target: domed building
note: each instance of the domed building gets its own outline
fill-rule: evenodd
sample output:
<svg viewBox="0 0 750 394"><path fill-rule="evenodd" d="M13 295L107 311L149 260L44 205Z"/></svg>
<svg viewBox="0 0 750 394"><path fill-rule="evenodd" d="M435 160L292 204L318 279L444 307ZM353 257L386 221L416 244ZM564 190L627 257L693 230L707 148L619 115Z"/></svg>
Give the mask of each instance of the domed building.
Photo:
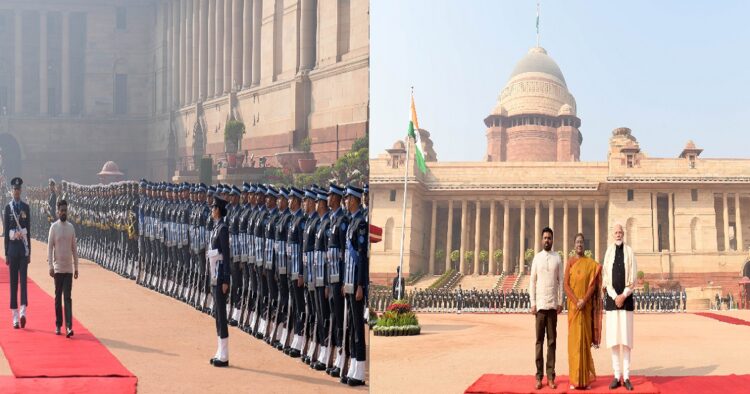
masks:
<svg viewBox="0 0 750 394"><path fill-rule="evenodd" d="M671 158L648 157L630 127L614 127L608 145L595 148L608 151L606 162L579 162L582 137L576 102L559 67L542 47L533 47L520 59L486 119L487 152L483 162L440 162L428 130L418 130L427 166L426 174L417 169L412 155L408 164L407 197L404 203L404 168L407 148L414 153L413 141L399 141L370 162L371 223L384 229L382 242L371 245L370 277L375 283L390 284L400 260L401 232L404 228L404 275L425 274L416 286L426 287L443 275L452 276L443 283L478 289L526 289L529 280L528 269L535 252L541 250L541 229L548 226L554 230L554 250L567 257L572 252L575 233L585 234L585 248L599 262L603 257L617 222L624 226L626 242L634 248L639 267L653 288L677 282L688 289L688 308L707 308L715 293L735 291L750 243L750 159L701 159L702 150L691 140Z"/></svg>
<svg viewBox="0 0 750 394"><path fill-rule="evenodd" d="M563 75L559 67L543 47L533 47L516 65L493 110L484 120L487 130L487 161L579 161L582 138L579 128L582 121L576 116L576 103L573 95L569 92Z"/></svg>

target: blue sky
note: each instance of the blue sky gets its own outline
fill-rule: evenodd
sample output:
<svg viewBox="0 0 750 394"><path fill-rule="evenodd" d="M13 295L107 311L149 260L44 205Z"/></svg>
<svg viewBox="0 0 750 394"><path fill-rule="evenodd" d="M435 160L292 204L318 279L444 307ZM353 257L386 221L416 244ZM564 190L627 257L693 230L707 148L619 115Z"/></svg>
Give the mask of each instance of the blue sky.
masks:
<svg viewBox="0 0 750 394"><path fill-rule="evenodd" d="M689 138L704 150L702 157L750 158L750 1L568 1L543 1L541 7L541 44L561 68L569 89L576 99L584 142L581 148L581 161L605 161L611 130L622 126L631 128L643 151L653 157L677 157ZM372 0L371 5L370 152L375 157L405 135L409 117L409 91L413 85L420 127L430 130L439 161L478 161L483 159L486 147L484 119L493 107L514 66L536 42L536 1Z"/></svg>

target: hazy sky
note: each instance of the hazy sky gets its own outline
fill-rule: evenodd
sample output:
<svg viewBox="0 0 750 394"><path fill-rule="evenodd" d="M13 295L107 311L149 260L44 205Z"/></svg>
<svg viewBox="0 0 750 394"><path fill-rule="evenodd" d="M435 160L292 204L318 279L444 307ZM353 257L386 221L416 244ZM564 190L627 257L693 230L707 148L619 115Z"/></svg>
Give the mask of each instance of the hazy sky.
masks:
<svg viewBox="0 0 750 394"><path fill-rule="evenodd" d="M541 44L561 68L570 91L576 99L583 137L581 161L605 161L610 133L617 127L630 127L645 153L658 157L677 157L689 138L704 150L702 157L750 158L750 2L746 1L543 1L541 7ZM439 161L481 161L486 153L485 118L493 107L514 66L536 42L535 23L537 3L533 0L517 1L373 0L371 4L371 117L370 152L375 157L405 135L409 118L409 90L413 85L420 126L431 132Z"/></svg>

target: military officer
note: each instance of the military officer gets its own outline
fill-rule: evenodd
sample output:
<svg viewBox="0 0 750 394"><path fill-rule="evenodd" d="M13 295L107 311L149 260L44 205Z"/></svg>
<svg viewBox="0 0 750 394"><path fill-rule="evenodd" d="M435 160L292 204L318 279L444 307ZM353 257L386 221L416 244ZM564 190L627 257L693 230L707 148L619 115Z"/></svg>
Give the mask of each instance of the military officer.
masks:
<svg viewBox="0 0 750 394"><path fill-rule="evenodd" d="M24 328L26 324L26 309L28 304L27 295L27 267L30 261L31 244L30 229L30 212L29 205L21 199L23 179L16 177L11 180L12 198L4 208L4 245L6 265L9 265L10 275L10 306L12 313L12 321L14 329ZM18 289L20 283L20 314L18 307Z"/></svg>

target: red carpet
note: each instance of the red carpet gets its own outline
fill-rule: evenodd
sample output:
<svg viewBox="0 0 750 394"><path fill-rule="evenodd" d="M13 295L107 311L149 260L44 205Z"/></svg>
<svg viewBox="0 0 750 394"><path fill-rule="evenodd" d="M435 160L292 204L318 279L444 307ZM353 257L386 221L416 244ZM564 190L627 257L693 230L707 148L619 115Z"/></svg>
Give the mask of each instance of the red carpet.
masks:
<svg viewBox="0 0 750 394"><path fill-rule="evenodd" d="M0 345L15 377L0 377L0 392L37 392L41 393L60 392L93 393L132 393L136 392L137 378L118 361L116 357L87 330L79 321L74 318L73 328L75 335L68 340L64 334L57 337L54 333L55 323L54 298L46 293L30 279L28 279L28 296L27 323L25 329L13 329L12 324L12 317L9 307L9 271L4 260L0 257L0 321ZM75 316L76 289L73 285L73 311Z"/></svg>
<svg viewBox="0 0 750 394"><path fill-rule="evenodd" d="M745 320L728 316L707 312L697 312L694 314L701 316L710 318L721 321L727 323L738 325L743 325L750 326L750 322Z"/></svg>
<svg viewBox="0 0 750 394"><path fill-rule="evenodd" d="M634 391L630 392L621 387L615 390L609 390L608 386L612 379L612 376L599 377L592 385L592 390L578 391L569 389L569 381L567 376L558 376L556 380L558 386L555 391L546 386L539 390L534 390L535 378L531 375L524 376L514 375L485 374L467 389L464 393L507 393L511 394L532 393L582 393L654 393L707 394L714 393L719 394L746 393L750 384L750 375L708 376L695 376L673 377L662 376L644 377L640 376L630 377L634 387Z"/></svg>
<svg viewBox="0 0 750 394"><path fill-rule="evenodd" d="M70 393L83 394L98 394L102 393L113 394L119 394L134 393L136 390L137 378L133 377L126 378L122 377L115 378L109 377L90 377L68 378L26 378L20 379L10 376L0 377L0 393L37 394Z"/></svg>

